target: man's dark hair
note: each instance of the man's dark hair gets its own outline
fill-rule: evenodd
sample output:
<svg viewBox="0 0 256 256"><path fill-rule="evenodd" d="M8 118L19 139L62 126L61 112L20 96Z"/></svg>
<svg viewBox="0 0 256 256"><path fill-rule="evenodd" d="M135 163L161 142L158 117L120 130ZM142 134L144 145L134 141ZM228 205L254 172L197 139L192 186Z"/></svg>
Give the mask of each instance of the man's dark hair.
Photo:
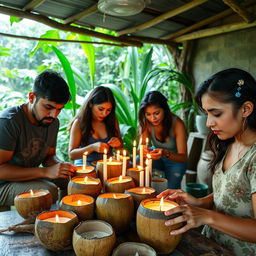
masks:
<svg viewBox="0 0 256 256"><path fill-rule="evenodd" d="M71 96L69 90L69 88L66 82L61 76L60 74L54 71L50 70L46 70L40 74L36 77L35 82L33 88L33 92L37 95L37 99L42 98L61 104L65 103L69 101Z"/></svg>

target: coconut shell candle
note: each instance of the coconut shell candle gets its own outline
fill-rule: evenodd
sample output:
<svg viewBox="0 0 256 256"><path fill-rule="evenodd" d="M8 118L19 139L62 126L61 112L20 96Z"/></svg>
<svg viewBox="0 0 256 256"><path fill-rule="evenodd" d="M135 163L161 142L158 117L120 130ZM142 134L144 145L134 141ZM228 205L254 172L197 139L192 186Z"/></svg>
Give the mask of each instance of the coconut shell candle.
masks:
<svg viewBox="0 0 256 256"><path fill-rule="evenodd" d="M156 192L155 189L148 187L134 187L136 188L132 188L125 191L126 194L130 194L133 198L134 200L134 205L136 211L139 206L141 201L148 198L153 198L156 196Z"/></svg>
<svg viewBox="0 0 256 256"><path fill-rule="evenodd" d="M126 189L132 188L136 186L135 185L134 182L132 178L127 176L123 177L124 176L120 176L118 177L112 178L107 180L105 184L105 191L108 192L120 193L124 193Z"/></svg>
<svg viewBox="0 0 256 256"><path fill-rule="evenodd" d="M83 194L90 195L94 197L97 197L101 190L102 186L101 182L99 178L95 178L86 176L76 176L71 179L68 184L68 193L69 195L76 194Z"/></svg>
<svg viewBox="0 0 256 256"><path fill-rule="evenodd" d="M96 176L96 171L94 167L92 166L86 166L85 170L83 166L77 166L77 170L75 174L75 176L81 176L79 175L85 176L92 177L96 178L97 174Z"/></svg>
<svg viewBox="0 0 256 256"><path fill-rule="evenodd" d="M60 203L59 209L62 210L67 211L71 211L77 214L78 217L80 221L84 220L88 220L93 218L94 210L94 198L90 196L81 194L73 194L75 195L70 195L63 197Z"/></svg>
<svg viewBox="0 0 256 256"><path fill-rule="evenodd" d="M70 245L72 241L72 236L74 227L79 223L78 218L75 213L59 210L53 211L44 212L38 215L35 222L35 234L40 243L45 247L50 250L56 251L61 250Z"/></svg>
<svg viewBox="0 0 256 256"><path fill-rule="evenodd" d="M28 192L22 193L16 196L14 200L14 204L18 213L25 219L30 218L35 218L37 214L38 214L43 211L48 210L51 208L52 202L52 196L48 190L37 190L35 191L31 190Z"/></svg>
<svg viewBox="0 0 256 256"><path fill-rule="evenodd" d="M126 242L121 244L116 248L115 248L112 254L112 256L157 256L157 254L155 250L151 247L149 245L142 243L130 242Z"/></svg>
<svg viewBox="0 0 256 256"><path fill-rule="evenodd" d="M133 216L133 212L134 208L132 196L127 194L119 193L105 193L100 195L99 195L96 200L96 212L97 218L106 221L112 225L117 233L121 233L129 229L129 225Z"/></svg>
<svg viewBox="0 0 256 256"><path fill-rule="evenodd" d="M107 179L119 176L122 174L122 162L117 160L109 159L107 161ZM103 160L98 160L96 166L97 174L101 181L103 180Z"/></svg>
<svg viewBox="0 0 256 256"><path fill-rule="evenodd" d="M135 167L137 168L131 168L127 169L127 176L132 177L135 184L135 187L137 187L141 186L140 175L143 170L143 168L139 166ZM143 179L144 181L144 176Z"/></svg>
<svg viewBox="0 0 256 256"><path fill-rule="evenodd" d="M170 235L171 231L179 228L183 225L181 223L170 226L165 226L165 220L179 216L177 214L170 216L165 216L164 212L179 205L174 202L161 199L152 198L154 199L146 199L142 201L138 209L136 221L137 231L141 241L153 247L158 253L167 254L171 253L176 247L180 241L183 235Z"/></svg>
<svg viewBox="0 0 256 256"><path fill-rule="evenodd" d="M73 247L75 252L77 256L109 256L112 250L116 240L116 236L112 227L109 223L99 220L88 220L90 221L85 221L81 223L74 229L73 236Z"/></svg>

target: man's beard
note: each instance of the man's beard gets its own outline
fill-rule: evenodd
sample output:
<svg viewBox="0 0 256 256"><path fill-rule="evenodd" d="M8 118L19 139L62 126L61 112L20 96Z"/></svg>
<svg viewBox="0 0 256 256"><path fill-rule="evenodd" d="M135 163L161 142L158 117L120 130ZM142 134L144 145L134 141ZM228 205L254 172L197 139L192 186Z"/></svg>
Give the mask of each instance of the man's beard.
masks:
<svg viewBox="0 0 256 256"><path fill-rule="evenodd" d="M54 122L55 118L49 117L45 117L41 119L38 119L36 114L35 107L35 105L32 109L32 114L35 119L38 123L39 126L47 127L49 126ZM52 122L46 122L45 124L44 120L52 120Z"/></svg>

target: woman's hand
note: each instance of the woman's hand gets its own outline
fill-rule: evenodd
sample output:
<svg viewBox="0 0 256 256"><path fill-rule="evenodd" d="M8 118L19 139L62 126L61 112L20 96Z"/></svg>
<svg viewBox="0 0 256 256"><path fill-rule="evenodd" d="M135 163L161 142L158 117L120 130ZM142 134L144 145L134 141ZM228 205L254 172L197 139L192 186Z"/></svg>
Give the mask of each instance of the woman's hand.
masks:
<svg viewBox="0 0 256 256"><path fill-rule="evenodd" d="M154 160L157 160L161 158L162 156L162 154L163 150L158 148L156 149L155 149L152 151L150 151L151 158Z"/></svg>
<svg viewBox="0 0 256 256"><path fill-rule="evenodd" d="M104 153L105 148L106 149L108 153L109 149L109 145L105 143L101 142L97 142L93 144L93 148L95 152L102 153Z"/></svg>
<svg viewBox="0 0 256 256"><path fill-rule="evenodd" d="M184 205L178 206L169 210L165 212L165 215L168 216L178 213L181 213L181 215L175 218L170 219L166 221L165 222L165 226L169 226L180 223L184 223L184 224L180 229L174 230L170 232L170 235L177 235L183 233L192 228L195 228L209 223L210 221L210 211L205 209L186 204L187 205Z"/></svg>
<svg viewBox="0 0 256 256"><path fill-rule="evenodd" d="M181 215L175 218L166 221L164 225L170 226L179 223L186 223L183 227L177 230L172 231L170 235L175 235L183 233L192 228L198 227L208 223L209 215L209 210L197 207L200 203L199 202L200 200L187 193L182 190L168 189L157 195L157 198L161 198L163 197L168 200L171 200L178 203L180 205L165 212L166 217L176 213L181 213Z"/></svg>
<svg viewBox="0 0 256 256"><path fill-rule="evenodd" d="M187 193L180 189L168 189L157 195L157 198L161 198L164 197L164 199L170 200L175 202L181 205L182 204L188 204L196 206L199 206L199 200L200 199L196 198L188 193Z"/></svg>
<svg viewBox="0 0 256 256"><path fill-rule="evenodd" d="M108 145L114 148L120 147L121 146L121 142L119 138L115 137L112 137L107 143Z"/></svg>

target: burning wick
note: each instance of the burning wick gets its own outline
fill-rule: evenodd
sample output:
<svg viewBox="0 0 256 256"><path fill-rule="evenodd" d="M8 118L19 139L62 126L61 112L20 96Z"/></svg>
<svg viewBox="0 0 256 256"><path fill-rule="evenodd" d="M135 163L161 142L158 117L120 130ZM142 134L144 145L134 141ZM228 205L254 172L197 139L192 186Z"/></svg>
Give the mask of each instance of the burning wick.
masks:
<svg viewBox="0 0 256 256"><path fill-rule="evenodd" d="M115 193L114 195L113 193L113 197L116 199L117 198Z"/></svg>
<svg viewBox="0 0 256 256"><path fill-rule="evenodd" d="M142 193L146 193L146 189L144 188L143 187Z"/></svg>
<svg viewBox="0 0 256 256"><path fill-rule="evenodd" d="M61 221L59 219L59 215L57 213L55 217L56 219L56 223L59 223Z"/></svg>
<svg viewBox="0 0 256 256"><path fill-rule="evenodd" d="M81 200L78 200L78 206L81 206L82 205Z"/></svg>
<svg viewBox="0 0 256 256"><path fill-rule="evenodd" d="M109 162L112 162L113 158L111 156L109 159Z"/></svg>
<svg viewBox="0 0 256 256"><path fill-rule="evenodd" d="M30 193L30 195L33 196L34 194L33 190L31 188Z"/></svg>
<svg viewBox="0 0 256 256"><path fill-rule="evenodd" d="M84 182L87 183L88 179L87 175L84 179Z"/></svg>

